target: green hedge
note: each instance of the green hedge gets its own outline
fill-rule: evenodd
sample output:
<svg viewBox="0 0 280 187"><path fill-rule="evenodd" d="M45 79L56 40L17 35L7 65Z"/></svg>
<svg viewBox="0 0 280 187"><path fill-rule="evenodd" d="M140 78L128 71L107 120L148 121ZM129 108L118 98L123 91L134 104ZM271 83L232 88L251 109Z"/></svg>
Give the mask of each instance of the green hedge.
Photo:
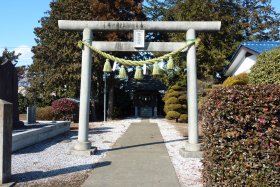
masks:
<svg viewBox="0 0 280 187"><path fill-rule="evenodd" d="M280 180L279 176L280 170L280 104L280 85L266 85L260 86L246 85L244 86L222 87L215 89L209 93L207 100L203 108L202 119L203 119L202 126L204 136L203 139L203 166L203 180L207 186L280 186Z"/></svg>
<svg viewBox="0 0 280 187"><path fill-rule="evenodd" d="M280 84L280 48L277 48L270 51L268 51L258 56L256 64L251 68L251 72L249 74L249 83L252 84Z"/></svg>

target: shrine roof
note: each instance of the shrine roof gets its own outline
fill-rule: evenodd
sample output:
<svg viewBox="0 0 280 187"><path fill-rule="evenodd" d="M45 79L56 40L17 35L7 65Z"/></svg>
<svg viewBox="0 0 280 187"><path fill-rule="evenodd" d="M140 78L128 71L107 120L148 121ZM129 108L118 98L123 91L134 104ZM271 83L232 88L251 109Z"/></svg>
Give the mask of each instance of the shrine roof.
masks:
<svg viewBox="0 0 280 187"><path fill-rule="evenodd" d="M128 90L145 91L156 91L165 90L167 89L166 85L165 85L159 80L152 77L153 76L144 75L144 78L141 80L130 79L125 86L125 89Z"/></svg>

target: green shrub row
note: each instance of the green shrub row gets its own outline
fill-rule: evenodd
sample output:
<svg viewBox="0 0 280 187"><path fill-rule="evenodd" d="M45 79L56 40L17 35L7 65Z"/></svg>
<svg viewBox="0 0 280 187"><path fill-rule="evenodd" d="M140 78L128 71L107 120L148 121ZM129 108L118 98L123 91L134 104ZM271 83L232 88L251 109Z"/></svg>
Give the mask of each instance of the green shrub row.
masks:
<svg viewBox="0 0 280 187"><path fill-rule="evenodd" d="M220 87L212 90L209 94L206 102L203 108L202 117L202 127L204 136L203 141L203 180L207 186L280 186L280 180L279 176L280 170L280 94L280 85L262 85L257 86L251 85L244 86Z"/></svg>

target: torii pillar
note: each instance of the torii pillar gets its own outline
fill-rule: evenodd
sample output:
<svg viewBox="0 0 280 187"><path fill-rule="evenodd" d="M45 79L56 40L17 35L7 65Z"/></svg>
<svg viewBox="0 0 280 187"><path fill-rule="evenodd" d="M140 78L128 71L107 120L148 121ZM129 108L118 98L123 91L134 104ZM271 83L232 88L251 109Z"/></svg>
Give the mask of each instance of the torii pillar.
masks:
<svg viewBox="0 0 280 187"><path fill-rule="evenodd" d="M180 154L184 157L192 158L193 157L200 157L202 156L202 152L200 150L200 145L198 141L198 111L197 90L197 67L196 50L195 45L191 45L187 53L187 92L188 114L188 141L185 145L180 151ZM195 29L189 29L186 35L187 41L191 41L196 39L195 33Z"/></svg>
<svg viewBox="0 0 280 187"><path fill-rule="evenodd" d="M184 21L107 21L84 21L58 20L59 29L66 30L83 31L83 40L87 42L92 42L92 32L95 31L99 32L106 31L131 31L138 30L172 32L183 32L187 33L187 41L191 41L195 40L195 35L197 31L219 31L221 27L221 21L196 21L192 22ZM185 147L180 150L181 155L187 157L197 157L198 153L200 154L200 145L198 141L198 116L197 91L196 52L195 45L192 45L187 52L187 71L188 119L188 141L185 146ZM88 140L89 108L89 102L91 79L90 73L91 75L92 54L87 46L84 46L82 60L81 88L80 97L79 125L78 140L73 152L80 154L92 154L92 149L91 144ZM168 52L176 50L184 46L186 42L146 42L144 48L135 48L133 42L93 42L94 46L100 50L104 51L108 51L153 52Z"/></svg>

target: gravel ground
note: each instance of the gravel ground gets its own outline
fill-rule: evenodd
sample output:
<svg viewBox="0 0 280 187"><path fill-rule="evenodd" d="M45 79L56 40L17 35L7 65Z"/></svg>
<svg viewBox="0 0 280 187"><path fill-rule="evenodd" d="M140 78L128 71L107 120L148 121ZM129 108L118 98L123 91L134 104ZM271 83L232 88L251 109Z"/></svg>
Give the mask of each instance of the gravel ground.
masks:
<svg viewBox="0 0 280 187"><path fill-rule="evenodd" d="M92 156L79 156L69 155L69 149L74 146L77 136L77 131L71 131L63 135L47 140L35 145L13 153L12 158L12 180L17 182L16 186L77 186L81 186L88 176L91 170L95 167L102 167L111 163L98 163L98 160L106 155L107 149L111 148L116 141L127 129L131 123L140 122L140 119L128 119L126 120L91 123L90 126L89 139L98 149L97 154ZM158 124L170 157L174 166L178 178L182 187L198 186L202 186L201 175L202 164L200 159L196 159L184 158L179 155L179 149L184 146L186 140L181 134L177 132L174 126L169 124L165 119L151 119L150 122Z"/></svg>
<svg viewBox="0 0 280 187"><path fill-rule="evenodd" d="M165 142L165 144L174 167L180 183L182 187L198 187L203 186L202 179L201 180L202 174L201 175L202 166L201 159L197 158L184 158L180 156L179 151L184 145L185 141L186 143L186 138L176 131L175 127L167 122L165 119L151 119L150 122L155 123L157 123L160 129L162 135ZM182 140L180 141L175 141L177 140Z"/></svg>
<svg viewBox="0 0 280 187"><path fill-rule="evenodd" d="M97 147L98 151L96 155L90 156L78 156L70 155L69 152L70 148L74 146L77 138L77 131L71 131L65 134L45 141L13 153L12 158L12 181L17 182L16 186L80 186L87 177L91 169L108 165L110 163L98 163L98 160L106 155L107 149L111 148L116 141L127 129L131 123L140 122L140 119L126 119L126 120L92 123L90 124L89 139L92 143L92 145Z"/></svg>

